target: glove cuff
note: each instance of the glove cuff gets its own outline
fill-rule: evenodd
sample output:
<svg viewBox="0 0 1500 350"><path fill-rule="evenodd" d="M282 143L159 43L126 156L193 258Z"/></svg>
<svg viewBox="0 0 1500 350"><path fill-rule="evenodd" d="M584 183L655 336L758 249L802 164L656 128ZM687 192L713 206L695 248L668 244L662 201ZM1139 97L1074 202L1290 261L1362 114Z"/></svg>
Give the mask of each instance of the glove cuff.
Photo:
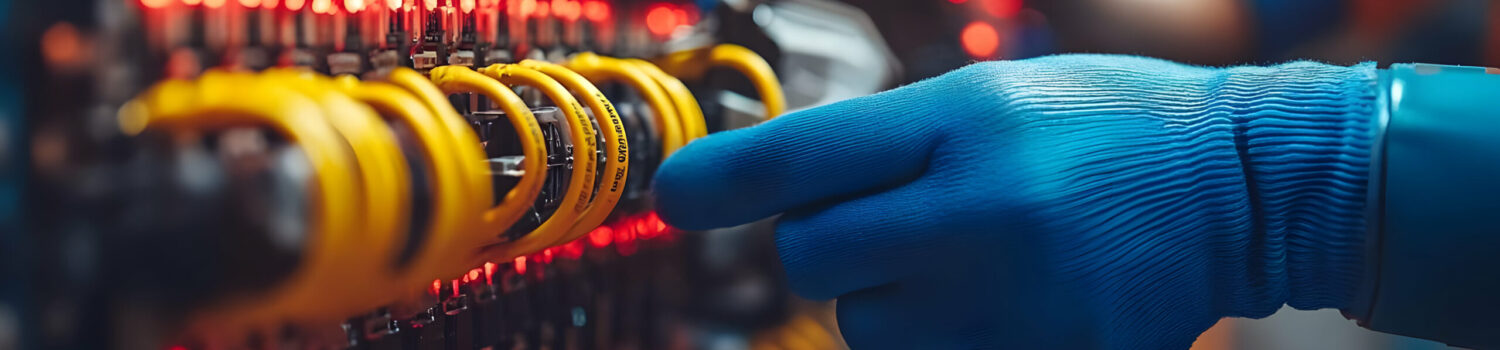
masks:
<svg viewBox="0 0 1500 350"><path fill-rule="evenodd" d="M1223 70L1212 98L1219 105L1226 106L1235 122L1235 143L1244 171L1253 220L1250 233L1221 244L1246 248L1244 274L1219 285L1230 294L1226 300L1230 316L1260 317L1271 314L1284 303L1299 309L1339 308L1350 304L1362 279L1367 193L1377 119L1378 78L1373 63L1345 67L1306 62L1296 62L1270 67L1240 67Z"/></svg>

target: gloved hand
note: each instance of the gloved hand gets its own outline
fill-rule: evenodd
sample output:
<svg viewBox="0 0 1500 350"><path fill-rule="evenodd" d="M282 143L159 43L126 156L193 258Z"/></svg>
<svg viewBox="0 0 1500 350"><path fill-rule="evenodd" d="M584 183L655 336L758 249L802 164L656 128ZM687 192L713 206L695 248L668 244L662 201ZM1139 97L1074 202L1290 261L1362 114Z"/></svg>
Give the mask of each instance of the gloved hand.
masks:
<svg viewBox="0 0 1500 350"><path fill-rule="evenodd" d="M1286 304L1303 309L1344 307L1361 279L1365 204L1377 85L1373 64L1341 67L1301 61L1272 67L1205 68L1129 56L1066 55L976 65L891 91L799 112L750 128L719 133L687 145L660 167L655 182L660 213L669 224L689 230L735 225L782 213L775 237L793 291L810 299L836 298L841 333L853 348L1185 348L1222 316L1264 317Z"/></svg>

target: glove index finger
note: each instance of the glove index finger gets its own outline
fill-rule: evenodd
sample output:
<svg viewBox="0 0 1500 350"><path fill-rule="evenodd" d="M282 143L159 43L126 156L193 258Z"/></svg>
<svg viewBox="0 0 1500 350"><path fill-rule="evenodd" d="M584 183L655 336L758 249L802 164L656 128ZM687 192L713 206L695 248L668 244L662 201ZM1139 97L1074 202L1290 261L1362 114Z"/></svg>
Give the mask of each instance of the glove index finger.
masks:
<svg viewBox="0 0 1500 350"><path fill-rule="evenodd" d="M689 144L664 161L655 177L657 209L665 221L683 229L705 229L743 224L799 207L899 185L920 175L939 139L938 123L945 119L932 109L939 105L930 99L914 98L911 87L853 99L784 116L754 127L717 133Z"/></svg>

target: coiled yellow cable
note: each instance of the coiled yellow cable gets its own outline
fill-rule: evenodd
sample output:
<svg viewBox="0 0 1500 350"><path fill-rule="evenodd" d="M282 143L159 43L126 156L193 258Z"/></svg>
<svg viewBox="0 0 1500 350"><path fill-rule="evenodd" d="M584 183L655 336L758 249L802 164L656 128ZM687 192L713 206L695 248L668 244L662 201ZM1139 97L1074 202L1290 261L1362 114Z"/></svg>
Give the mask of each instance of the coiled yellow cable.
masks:
<svg viewBox="0 0 1500 350"><path fill-rule="evenodd" d="M556 104L566 117L565 122L574 151L571 163L572 173L558 208L532 232L527 236L536 236L541 239L527 242L539 242L534 245L524 245L519 242L497 246L496 255L483 254L487 257L505 260L539 251L553 245L562 243L579 216L587 210L592 195L597 163L595 159L597 144L591 121L578 101L557 81L538 71L515 65L492 65L479 71L509 86L523 85L538 89Z"/></svg>
<svg viewBox="0 0 1500 350"><path fill-rule="evenodd" d="M357 230L361 208L353 203L359 187L349 179L354 178L356 162L338 131L323 116L323 110L316 102L292 90L243 73L209 71L197 82L169 81L160 83L121 109L121 127L129 133L158 128L218 128L242 125L265 125L300 146L312 168L314 193L309 196L311 206L316 212L298 269L280 283L264 292L235 298L201 311L193 316L198 327L232 330L290 320L305 321L326 320L356 312L364 305L337 300L325 303L320 281L338 280L341 274L359 264L377 263L379 258L347 247L360 246L366 238Z"/></svg>
<svg viewBox="0 0 1500 350"><path fill-rule="evenodd" d="M586 52L576 55L567 62L566 66L584 76L596 84L614 81L622 81L638 91L653 111L654 117L662 143L662 157L670 155L683 145L685 134L676 113L676 109L666 91L648 74L635 65L620 60Z"/></svg>
<svg viewBox="0 0 1500 350"><path fill-rule="evenodd" d="M360 245L339 248L359 251L350 254L365 254L381 259L377 264L355 265L335 279L319 281L326 284L323 296L332 299L336 298L346 302L362 302L370 309L390 301L398 294L373 292L394 290L389 268L394 265L398 253L405 242L405 234L409 220L411 191L409 170L393 133L383 122L373 109L340 92L329 79L309 70L282 68L261 73L262 78L302 93L320 104L328 121L343 137L355 157L357 174L351 180L362 186L355 204L365 209L360 212L362 225L356 229L364 236Z"/></svg>
<svg viewBox="0 0 1500 350"><path fill-rule="evenodd" d="M588 208L580 217L563 242L571 241L587 234L606 220L617 205L622 195L628 175L630 153L627 138L620 116L612 104L599 89L581 75L562 66L542 61L528 59L517 63L521 66L530 68L546 74L568 88L575 94L582 97L593 113L605 141L606 162L603 170L600 174L603 178Z"/></svg>
<svg viewBox="0 0 1500 350"><path fill-rule="evenodd" d="M403 286L425 285L431 279L450 272L451 268L442 264L451 264L447 255L473 247L464 245L471 243L464 235L465 230L472 229L477 216L488 206L470 201L465 163L478 163L470 159L465 159L456 151L457 145L437 116L410 92L392 84L380 82L362 82L350 75L337 78L340 87L352 97L371 106L381 113L408 127L420 145L432 199L430 219L416 250L404 266L396 266L396 273Z"/></svg>
<svg viewBox="0 0 1500 350"><path fill-rule="evenodd" d="M680 80L663 71L653 63L638 59L627 59L626 61L634 64L653 78L670 96L676 108L677 114L682 121L685 136L684 144L693 140L707 135L706 122L701 108L689 88Z"/></svg>
<svg viewBox="0 0 1500 350"><path fill-rule="evenodd" d="M765 118L770 119L785 113L786 103L784 93L772 67L766 60L744 46L729 44L721 44L710 48L681 51L669 54L656 60L663 70L674 76L695 80L700 78L712 67L726 67L736 70L750 79L765 107Z"/></svg>
<svg viewBox="0 0 1500 350"><path fill-rule="evenodd" d="M544 141L539 125L527 106L514 92L497 81L464 66L440 66L429 72L433 83L445 93L479 93L494 101L505 113L515 129L523 150L522 168L524 175L515 187L509 191L500 205L487 211L483 216L484 233L490 238L475 247L499 243L504 243L522 246L533 246L541 238L528 235L512 242L505 242L498 237L511 226L533 205L546 177L546 158Z"/></svg>

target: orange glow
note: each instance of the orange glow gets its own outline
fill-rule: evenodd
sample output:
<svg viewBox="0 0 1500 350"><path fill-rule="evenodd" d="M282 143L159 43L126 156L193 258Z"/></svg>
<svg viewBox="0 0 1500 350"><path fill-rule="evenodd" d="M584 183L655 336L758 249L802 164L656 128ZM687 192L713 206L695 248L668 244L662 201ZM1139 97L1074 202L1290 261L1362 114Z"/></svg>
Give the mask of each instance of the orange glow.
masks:
<svg viewBox="0 0 1500 350"><path fill-rule="evenodd" d="M352 14L360 11L364 9L365 5L364 0L344 0L344 8L347 12Z"/></svg>
<svg viewBox="0 0 1500 350"><path fill-rule="evenodd" d="M525 274L527 268L526 263L526 256L519 256L521 257L516 257L513 264L516 272L523 275Z"/></svg>
<svg viewBox="0 0 1500 350"><path fill-rule="evenodd" d="M459 4L460 10L464 13L471 13L475 7L475 0L459 0Z"/></svg>
<svg viewBox="0 0 1500 350"><path fill-rule="evenodd" d="M238 0L239 4L247 8L255 8L260 7L261 0Z"/></svg>
<svg viewBox="0 0 1500 350"><path fill-rule="evenodd" d="M471 281L477 281L482 270L477 268L475 269L470 270L466 277Z"/></svg>
<svg viewBox="0 0 1500 350"><path fill-rule="evenodd" d="M438 5L438 0L423 0L423 4L425 9L429 11L431 11L436 9Z"/></svg>
<svg viewBox="0 0 1500 350"><path fill-rule="evenodd" d="M183 4L189 6L196 6L201 4L203 0L182 0Z"/></svg>
<svg viewBox="0 0 1500 350"><path fill-rule="evenodd" d="M221 7L225 4L226 0L202 0L203 5L209 8L216 9Z"/></svg>
<svg viewBox="0 0 1500 350"><path fill-rule="evenodd" d="M672 5L663 3L654 5L648 10L645 20L648 31L655 35L664 36L669 34L682 24Z"/></svg>
<svg viewBox="0 0 1500 350"><path fill-rule="evenodd" d="M487 262L483 264L483 269L486 280L486 284L487 283L493 284L493 276L498 265L492 262Z"/></svg>
<svg viewBox="0 0 1500 350"><path fill-rule="evenodd" d="M285 0L285 6L288 10L293 11L297 11L301 10L304 6L307 0Z"/></svg>
<svg viewBox="0 0 1500 350"><path fill-rule="evenodd" d="M600 226L592 230L588 235L588 240L591 245L597 248L601 248L607 246L612 243L614 232L609 226Z"/></svg>
<svg viewBox="0 0 1500 350"><path fill-rule="evenodd" d="M611 16L612 11L610 6L607 2L601 1L587 1L582 4L582 8L583 16L591 21L600 22L608 20Z"/></svg>
<svg viewBox="0 0 1500 350"><path fill-rule="evenodd" d="M332 0L312 0L311 7L314 13L324 14L327 13L331 13L333 7Z"/></svg>
<svg viewBox="0 0 1500 350"><path fill-rule="evenodd" d="M171 0L140 0L142 6L153 9L162 8L170 4Z"/></svg>
<svg viewBox="0 0 1500 350"><path fill-rule="evenodd" d="M535 10L533 14L535 18L545 18L551 15L550 7L550 3L546 2L538 1L535 5Z"/></svg>
<svg viewBox="0 0 1500 350"><path fill-rule="evenodd" d="M74 26L67 22L61 22L50 26L41 36L41 49L44 60L50 65L56 67L76 66L84 63L85 40Z"/></svg>
<svg viewBox="0 0 1500 350"><path fill-rule="evenodd" d="M578 20L582 15L582 5L579 1L573 0L555 0L552 5L554 14L559 18L570 22Z"/></svg>
<svg viewBox="0 0 1500 350"><path fill-rule="evenodd" d="M452 287L451 292L451 297L458 297L459 295L459 290L460 282L457 280L452 280L451 283Z"/></svg>
<svg viewBox="0 0 1500 350"><path fill-rule="evenodd" d="M961 43L965 51L972 57L982 59L993 58L1000 46L999 35L995 28L987 22L975 21L967 25L961 32Z"/></svg>
<svg viewBox="0 0 1500 350"><path fill-rule="evenodd" d="M516 14L515 15L519 17L527 17L532 15L535 13L537 5L537 0L521 0L516 2L517 6L515 10Z"/></svg>
<svg viewBox="0 0 1500 350"><path fill-rule="evenodd" d="M280 0L260 0L260 7L263 9L273 9L277 8L280 4Z"/></svg>
<svg viewBox="0 0 1500 350"><path fill-rule="evenodd" d="M1023 4L1021 0L983 0L982 7L992 15L1001 18L1012 18L1021 11Z"/></svg>
<svg viewBox="0 0 1500 350"><path fill-rule="evenodd" d="M398 10L402 7L403 3L402 0L387 0L386 3L387 7L391 10L396 11L394 10Z"/></svg>

